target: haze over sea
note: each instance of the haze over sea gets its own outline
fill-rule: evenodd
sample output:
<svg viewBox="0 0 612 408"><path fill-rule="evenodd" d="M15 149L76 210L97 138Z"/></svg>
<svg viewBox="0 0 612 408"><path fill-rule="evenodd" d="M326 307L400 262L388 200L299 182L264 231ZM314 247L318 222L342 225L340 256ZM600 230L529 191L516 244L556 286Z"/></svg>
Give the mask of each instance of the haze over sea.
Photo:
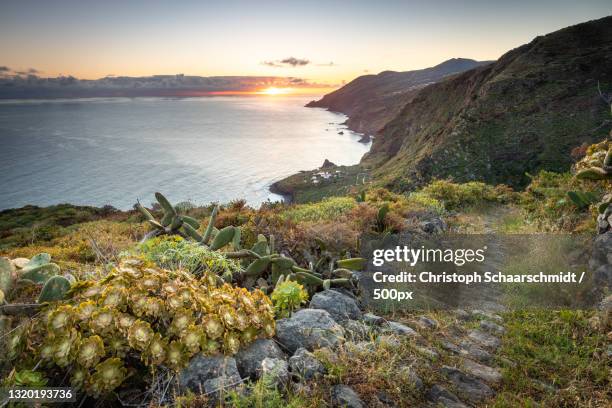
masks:
<svg viewBox="0 0 612 408"><path fill-rule="evenodd" d="M346 118L342 115L322 110L302 107L312 97L282 96L220 96L197 98L109 98L56 100L0 101L0 209L15 208L30 204L42 206L63 203L100 206L108 204L121 209L128 209L139 199L145 204L152 203L154 191L162 191L173 202L190 201L196 204L222 203L242 197L255 206L269 199L281 199L267 190L272 182L299 171L319 167L326 158L337 164L347 165L357 163L370 146L357 142L360 137L340 125Z"/></svg>

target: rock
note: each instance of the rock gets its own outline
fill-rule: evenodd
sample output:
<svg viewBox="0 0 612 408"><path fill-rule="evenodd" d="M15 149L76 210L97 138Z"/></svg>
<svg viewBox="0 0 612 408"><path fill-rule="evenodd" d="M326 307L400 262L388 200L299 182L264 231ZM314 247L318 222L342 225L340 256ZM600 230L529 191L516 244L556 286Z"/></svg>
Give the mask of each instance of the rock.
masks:
<svg viewBox="0 0 612 408"><path fill-rule="evenodd" d="M366 134L365 134L361 136L361 138L357 141L360 143L362 143L367 144L371 142L371 136Z"/></svg>
<svg viewBox="0 0 612 408"><path fill-rule="evenodd" d="M355 300L341 293L334 290L326 290L317 293L312 297L309 308L326 310L334 319L339 322L350 319L361 319L362 314Z"/></svg>
<svg viewBox="0 0 612 408"><path fill-rule="evenodd" d="M497 349L501 345L501 341L496 337L484 332L477 330L473 330L468 333L468 338L488 348L493 350Z"/></svg>
<svg viewBox="0 0 612 408"><path fill-rule="evenodd" d="M447 408L469 408L464 404L453 394L440 385L435 384L429 391L427 395L427 398L438 406L441 406Z"/></svg>
<svg viewBox="0 0 612 408"><path fill-rule="evenodd" d="M221 376L214 378L210 379L203 382L201 389L197 389L197 393L205 393L208 397L214 401L219 400L222 396L224 390L232 389L238 387L242 385L242 381L239 376ZM196 392L196 389L191 391Z"/></svg>
<svg viewBox="0 0 612 408"><path fill-rule="evenodd" d="M384 327L385 331L388 331L398 335L406 336L411 337L416 337L420 336L416 331L409 327L403 324L396 322L388 321Z"/></svg>
<svg viewBox="0 0 612 408"><path fill-rule="evenodd" d="M607 286L612 289L612 264L605 264L607 265L602 265L594 272L594 276L595 284L599 286Z"/></svg>
<svg viewBox="0 0 612 408"><path fill-rule="evenodd" d="M432 329L436 329L438 326L438 322L426 316L420 316L416 321L415 323L421 328L425 330Z"/></svg>
<svg viewBox="0 0 612 408"><path fill-rule="evenodd" d="M609 295L605 298L599 303L598 308L600 311L607 312L612 311L612 294L610 295Z"/></svg>
<svg viewBox="0 0 612 408"><path fill-rule="evenodd" d="M289 366L292 373L306 380L312 379L325 373L325 368L321 362L311 353L307 350L303 348L299 348L289 360Z"/></svg>
<svg viewBox="0 0 612 408"><path fill-rule="evenodd" d="M200 392L205 382L208 380L224 377L225 379L240 380L240 375L236 364L236 360L232 357L226 357L221 355L215 356L206 356L199 354L190 361L189 365L180 372L178 381L181 388L186 388L194 392Z"/></svg>
<svg viewBox="0 0 612 408"><path fill-rule="evenodd" d="M455 344L451 342L445 340L441 342L441 347L446 350L454 354L459 354L461 353L461 349Z"/></svg>
<svg viewBox="0 0 612 408"><path fill-rule="evenodd" d="M381 335L377 337L376 342L380 345L384 347L393 348L397 348L401 346L401 343L399 339L396 335Z"/></svg>
<svg viewBox="0 0 612 408"><path fill-rule="evenodd" d="M487 320L482 320L480 323L480 327L490 333L497 335L503 335L505 332L505 328L491 321Z"/></svg>
<svg viewBox="0 0 612 408"><path fill-rule="evenodd" d="M422 231L430 234L437 233L442 233L447 229L447 225L443 219L436 217L429 220L423 221L419 225Z"/></svg>
<svg viewBox="0 0 612 408"><path fill-rule="evenodd" d="M464 310L462 309L457 309L453 311L457 318L461 320L469 320L470 316L470 314Z"/></svg>
<svg viewBox="0 0 612 408"><path fill-rule="evenodd" d="M494 368L484 365L480 364L468 359L464 359L462 362L463 369L469 374L486 381L490 383L498 383L502 380L502 375L499 369Z"/></svg>
<svg viewBox="0 0 612 408"><path fill-rule="evenodd" d="M287 384L289 380L289 375L288 366L287 362L283 359L277 358L271 358L265 357L261 363L261 376L266 379L269 383L279 389L284 388Z"/></svg>
<svg viewBox="0 0 612 408"><path fill-rule="evenodd" d="M384 391L378 391L375 396L376 400L374 401L379 407L390 408L396 407L395 401L393 400L392 396L387 393Z"/></svg>
<svg viewBox="0 0 612 408"><path fill-rule="evenodd" d="M343 131L339 131L338 134L340 135L344 135L344 132Z"/></svg>
<svg viewBox="0 0 612 408"><path fill-rule="evenodd" d="M345 343L345 351L348 353L353 355L358 354L364 354L371 353L376 351L376 344L370 341L362 341L357 343L351 342ZM396 340L395 345L390 347L399 346L399 341ZM390 337L388 336L380 336L383 337Z"/></svg>
<svg viewBox="0 0 612 408"><path fill-rule="evenodd" d="M346 320L341 323L345 330L345 334L346 338L355 341L359 341L368 339L370 334L370 327L361 321L353 320Z"/></svg>
<svg viewBox="0 0 612 408"><path fill-rule="evenodd" d="M363 314L362 319L366 324L373 326L379 326L384 324L385 323L385 319L381 317L371 313L367 313Z"/></svg>
<svg viewBox="0 0 612 408"><path fill-rule="evenodd" d="M288 318L278 320L276 324L276 337L282 346L284 346L290 353L294 353L298 348L303 347L310 351L323 347L336 347L344 341L344 329L339 324L335 322L327 311L319 309L301 309Z"/></svg>
<svg viewBox="0 0 612 408"><path fill-rule="evenodd" d="M414 371L411 366L404 366L399 368L397 374L401 380L411 385L417 390L421 390L423 387L423 383L420 377Z"/></svg>
<svg viewBox="0 0 612 408"><path fill-rule="evenodd" d="M416 350L422 354L424 356L431 360L435 360L439 358L439 354L434 350L430 348L426 347L416 346Z"/></svg>
<svg viewBox="0 0 612 408"><path fill-rule="evenodd" d="M27 258L14 258L16 259L12 259L11 262L17 269L23 269L27 264L30 260Z"/></svg>
<svg viewBox="0 0 612 408"><path fill-rule="evenodd" d="M331 398L332 406L336 407L349 408L361 408L365 406L359 397L352 388L345 385L337 385L332 388L332 394Z"/></svg>
<svg viewBox="0 0 612 408"><path fill-rule="evenodd" d="M457 390L462 395L470 402L480 402L493 396L494 394L493 390L485 383L455 368L447 366L442 366L442 372L446 375Z"/></svg>
<svg viewBox="0 0 612 408"><path fill-rule="evenodd" d="M494 313L487 312L480 310L476 309L471 312L472 316L482 319L489 319L494 320L498 323L503 323L503 318L500 316Z"/></svg>
<svg viewBox="0 0 612 408"><path fill-rule="evenodd" d="M258 339L245 348L240 350L234 357L236 361L239 372L242 377L249 377L252 379L257 379L261 370L261 363L266 358L272 358L285 359L286 357L275 341L268 339Z"/></svg>
<svg viewBox="0 0 612 408"><path fill-rule="evenodd" d="M465 340L460 343L461 350L461 354L465 355L471 359L479 361L485 363L487 363L492 360L492 355L488 352L472 342L467 340Z"/></svg>
<svg viewBox="0 0 612 408"><path fill-rule="evenodd" d="M605 265L612 264L612 232L608 232L597 236L593 242L591 257L589 261L589 267L592 271L596 271L600 266Z"/></svg>
<svg viewBox="0 0 612 408"><path fill-rule="evenodd" d="M331 168L332 167L336 167L336 164L335 164L327 159L325 159L323 165L322 164L321 169Z"/></svg>

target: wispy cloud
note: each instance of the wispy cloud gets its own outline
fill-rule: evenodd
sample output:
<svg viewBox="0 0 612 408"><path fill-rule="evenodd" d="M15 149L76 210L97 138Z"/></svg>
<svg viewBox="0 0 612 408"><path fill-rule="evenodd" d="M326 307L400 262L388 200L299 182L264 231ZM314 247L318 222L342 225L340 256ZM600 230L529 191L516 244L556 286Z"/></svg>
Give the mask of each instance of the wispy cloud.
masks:
<svg viewBox="0 0 612 408"><path fill-rule="evenodd" d="M277 68L290 66L291 67L304 66L310 64L310 60L303 58L290 57L279 60L273 60L261 62L263 66L264 65Z"/></svg>
<svg viewBox="0 0 612 408"><path fill-rule="evenodd" d="M62 76L51 78L46 78L35 75L12 75L12 69L0 70L0 99L9 98L69 97L124 96L194 96L224 92L252 92L271 87L283 88L288 87L300 89L329 87L329 85L313 82L305 78L270 76L227 76L205 77L181 75L160 75L141 77L109 76L95 80L83 80L70 76Z"/></svg>
<svg viewBox="0 0 612 408"><path fill-rule="evenodd" d="M303 66L307 65L311 62L310 61L306 59L301 59L293 57L289 57L282 60L281 59L281 63L290 65L294 67L297 66Z"/></svg>
<svg viewBox="0 0 612 408"><path fill-rule="evenodd" d="M331 61L327 63L322 63L316 64L317 66L324 67L332 67L337 65L332 61Z"/></svg>

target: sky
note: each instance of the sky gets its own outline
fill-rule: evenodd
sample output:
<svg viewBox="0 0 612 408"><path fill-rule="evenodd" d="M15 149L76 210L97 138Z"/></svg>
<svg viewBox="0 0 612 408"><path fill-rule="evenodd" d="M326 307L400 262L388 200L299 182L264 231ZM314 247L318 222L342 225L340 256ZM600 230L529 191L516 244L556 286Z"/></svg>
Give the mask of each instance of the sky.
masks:
<svg viewBox="0 0 612 408"><path fill-rule="evenodd" d="M330 0L286 1L128 1L0 0L0 67L6 67L12 72L34 73L43 77L70 75L84 79L94 79L109 76L144 76L157 74L271 76L304 78L313 86L336 86L363 74L391 70L403 71L429 67L453 57L492 60L540 35L574 24L612 14L612 0L452 1L441 0L411 1L336 1Z"/></svg>

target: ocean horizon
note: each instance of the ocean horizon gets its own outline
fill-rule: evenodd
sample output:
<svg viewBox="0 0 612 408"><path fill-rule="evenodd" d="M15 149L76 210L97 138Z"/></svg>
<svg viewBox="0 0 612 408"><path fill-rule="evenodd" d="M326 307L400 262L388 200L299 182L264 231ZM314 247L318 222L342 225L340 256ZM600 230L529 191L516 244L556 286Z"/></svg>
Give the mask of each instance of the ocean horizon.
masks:
<svg viewBox="0 0 612 408"><path fill-rule="evenodd" d="M102 98L39 100L0 100L0 210L31 205L45 206L63 203L98 206L111 205L119 209L130 209L138 199L146 205L152 202L154 191L163 191L172 202L189 201L198 205L242 199L255 206L269 200L278 201L281 197L269 191L270 184L299 171L317 168L327 159L339 165L355 165L369 149L369 144L359 143L360 135L348 130L343 123L347 116L317 108L303 107L313 96L263 96L250 96Z"/></svg>

